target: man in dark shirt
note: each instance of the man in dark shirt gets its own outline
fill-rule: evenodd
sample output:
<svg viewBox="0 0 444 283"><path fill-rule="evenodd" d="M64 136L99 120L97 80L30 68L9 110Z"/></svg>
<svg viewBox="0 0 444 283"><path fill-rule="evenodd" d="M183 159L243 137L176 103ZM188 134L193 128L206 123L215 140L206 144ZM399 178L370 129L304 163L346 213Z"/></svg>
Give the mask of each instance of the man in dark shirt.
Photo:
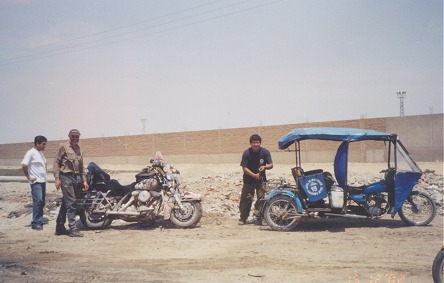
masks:
<svg viewBox="0 0 444 283"><path fill-rule="evenodd" d="M241 165L244 173L243 176L243 185L239 207L240 213L239 225L246 224L252 204L255 191L257 199L255 205L255 212L257 213L259 209L259 200L263 198L265 194L263 187L263 182L266 182L266 175L265 171L273 168L272 158L269 150L261 147L261 143L262 139L259 135L255 134L250 137L250 145L251 147L244 151L242 156ZM260 225L261 220L258 219Z"/></svg>

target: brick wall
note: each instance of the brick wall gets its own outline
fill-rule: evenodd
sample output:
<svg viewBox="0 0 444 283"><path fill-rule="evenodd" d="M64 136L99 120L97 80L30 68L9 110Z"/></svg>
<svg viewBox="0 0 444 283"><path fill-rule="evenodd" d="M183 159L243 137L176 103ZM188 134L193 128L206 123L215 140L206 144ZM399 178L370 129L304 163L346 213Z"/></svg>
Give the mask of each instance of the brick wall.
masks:
<svg viewBox="0 0 444 283"><path fill-rule="evenodd" d="M398 133L412 155L419 161L430 161L443 160L443 114L428 115L336 121L268 126L228 129L137 135L94 138L81 138L81 144L85 153L85 158L94 160L98 159L119 162L137 162L145 163L159 149L164 155L179 161L189 162L193 160L200 162L210 161L238 162L239 156L249 145L250 134L259 133L263 139L262 146L279 156L280 151L277 147L277 142L280 137L295 128L314 127L344 127L370 129L385 132ZM330 154L336 150L338 143L332 142L311 141L300 143L306 162L330 161ZM381 143L373 142L353 143L351 148L361 153L354 156L355 161L365 162L380 161L384 147ZM0 144L0 165L17 164L17 160L21 160L25 152L34 145L30 143ZM58 145L61 141L49 141L44 155L50 160L56 155ZM325 159L321 153L328 153L329 157ZM283 158L285 162L291 159Z"/></svg>

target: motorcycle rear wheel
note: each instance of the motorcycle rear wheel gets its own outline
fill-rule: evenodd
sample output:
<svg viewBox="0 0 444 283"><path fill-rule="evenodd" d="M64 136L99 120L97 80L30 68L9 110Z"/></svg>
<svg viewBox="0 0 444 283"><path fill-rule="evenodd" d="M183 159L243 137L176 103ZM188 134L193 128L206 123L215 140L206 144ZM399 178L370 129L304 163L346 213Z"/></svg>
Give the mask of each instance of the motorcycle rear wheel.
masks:
<svg viewBox="0 0 444 283"><path fill-rule="evenodd" d="M264 212L264 219L269 226L274 230L279 231L290 231L296 228L296 226L300 223L301 217L298 213L298 210L295 201L291 198L287 196L283 195L279 195L274 197L266 204Z"/></svg>
<svg viewBox="0 0 444 283"><path fill-rule="evenodd" d="M432 198L428 194L421 192L413 191L404 203L399 211L399 215L404 223L410 226L424 226L429 224L434 218L436 214L436 205Z"/></svg>
<svg viewBox="0 0 444 283"><path fill-rule="evenodd" d="M111 224L113 220L111 216L103 214L104 213L95 213L90 211L92 210L88 209L89 210L82 209L79 214L81 222L84 226L90 229L103 229L108 228Z"/></svg>
<svg viewBox="0 0 444 283"><path fill-rule="evenodd" d="M184 206L184 210L178 209L173 209L170 216L171 221L176 227L181 228L190 228L196 226L202 217L202 207L200 202L190 201L183 201L182 204Z"/></svg>

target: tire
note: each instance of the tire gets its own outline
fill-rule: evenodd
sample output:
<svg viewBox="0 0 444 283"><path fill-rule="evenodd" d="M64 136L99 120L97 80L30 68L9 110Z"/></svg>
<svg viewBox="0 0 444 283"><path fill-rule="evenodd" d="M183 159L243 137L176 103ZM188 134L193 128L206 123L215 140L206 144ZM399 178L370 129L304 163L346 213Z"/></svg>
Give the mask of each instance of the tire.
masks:
<svg viewBox="0 0 444 283"><path fill-rule="evenodd" d="M170 221L178 228L190 228L196 226L202 218L202 207L200 202L192 201L183 201L182 204L184 206L184 210L178 209L172 209L170 217Z"/></svg>
<svg viewBox="0 0 444 283"><path fill-rule="evenodd" d="M269 226L274 230L279 231L289 231L294 230L299 223L300 223L301 217L298 213L297 207L295 201L291 198L287 196L283 195L279 195L272 198L265 206L264 215L264 219Z"/></svg>
<svg viewBox="0 0 444 283"><path fill-rule="evenodd" d="M434 260L432 267L432 275L433 277L434 283L441 283L443 282L444 266L444 246L437 254Z"/></svg>
<svg viewBox="0 0 444 283"><path fill-rule="evenodd" d="M409 226L424 226L429 224L434 218L436 214L436 205L432 198L427 194L423 192L413 191L409 196L402 206L399 211L399 215L403 222Z"/></svg>
<svg viewBox="0 0 444 283"><path fill-rule="evenodd" d="M79 214L81 222L84 226L90 229L103 229L108 228L111 224L113 219L109 216L106 215L102 213L90 213L90 210L84 210L82 209Z"/></svg>
<svg viewBox="0 0 444 283"><path fill-rule="evenodd" d="M108 228L111 224L113 220L113 216L103 214L103 207L107 207L107 203L105 199L102 199L102 204L98 204L86 206L81 209L79 213L81 223L86 227L90 229L103 229ZM95 212L97 206L102 206L103 203L103 206L101 210L101 212Z"/></svg>

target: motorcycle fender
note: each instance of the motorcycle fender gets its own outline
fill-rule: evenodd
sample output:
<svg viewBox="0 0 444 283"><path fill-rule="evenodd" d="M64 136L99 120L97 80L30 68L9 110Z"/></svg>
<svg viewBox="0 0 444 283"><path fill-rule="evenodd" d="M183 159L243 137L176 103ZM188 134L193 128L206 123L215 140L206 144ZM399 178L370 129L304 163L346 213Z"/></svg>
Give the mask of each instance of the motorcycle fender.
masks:
<svg viewBox="0 0 444 283"><path fill-rule="evenodd" d="M185 191L181 193L180 198L181 201L201 201L202 199L202 195L195 193L187 191Z"/></svg>
<svg viewBox="0 0 444 283"><path fill-rule="evenodd" d="M291 191L285 190L276 189L269 193L265 198L265 203L273 197L279 195L285 195L295 200L298 211L298 212L302 212L303 210L302 204L299 196Z"/></svg>

